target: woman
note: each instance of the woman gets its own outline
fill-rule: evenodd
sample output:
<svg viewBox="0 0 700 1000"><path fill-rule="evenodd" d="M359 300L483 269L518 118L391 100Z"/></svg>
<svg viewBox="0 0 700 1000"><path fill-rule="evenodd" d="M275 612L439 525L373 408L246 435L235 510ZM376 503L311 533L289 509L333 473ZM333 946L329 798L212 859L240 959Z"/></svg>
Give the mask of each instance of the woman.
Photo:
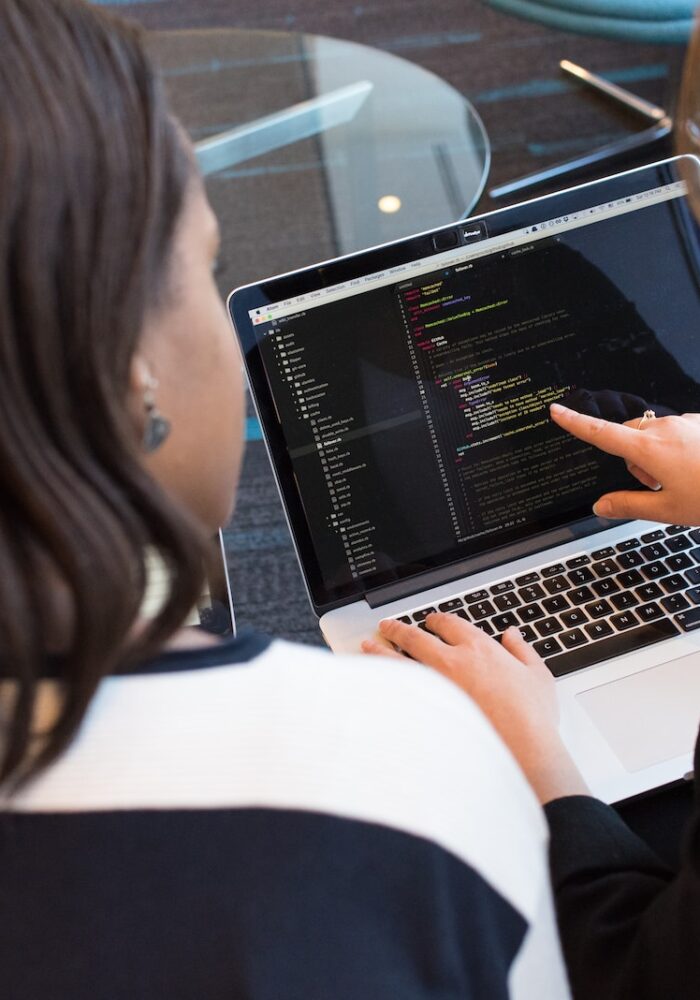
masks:
<svg viewBox="0 0 700 1000"><path fill-rule="evenodd" d="M197 997L311 1000L399 997L567 998L568 991L556 934L546 863L546 824L521 772L483 715L455 686L417 664L340 657L251 635L226 643L196 639L180 627L200 590L206 538L231 515L242 448L243 387L231 331L212 276L219 235L186 139L171 117L136 30L78 0L4 0L0 5L0 679L0 991L7 1000L148 1000ZM170 570L171 591L154 621L141 619L148 557L155 551Z"/></svg>

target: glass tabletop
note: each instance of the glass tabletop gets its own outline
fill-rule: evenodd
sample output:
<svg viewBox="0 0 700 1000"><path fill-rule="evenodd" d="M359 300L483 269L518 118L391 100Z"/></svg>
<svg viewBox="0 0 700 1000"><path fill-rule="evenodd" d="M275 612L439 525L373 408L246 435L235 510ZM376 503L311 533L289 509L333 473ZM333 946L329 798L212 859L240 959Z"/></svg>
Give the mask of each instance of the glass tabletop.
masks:
<svg viewBox="0 0 700 1000"><path fill-rule="evenodd" d="M162 68L173 107L194 140L212 203L219 217L223 236L221 285L224 292L236 285L447 224L469 213L484 189L490 162L490 148L483 124L470 103L445 81L415 64L380 50L342 40L305 34L234 30L152 32L151 46Z"/></svg>

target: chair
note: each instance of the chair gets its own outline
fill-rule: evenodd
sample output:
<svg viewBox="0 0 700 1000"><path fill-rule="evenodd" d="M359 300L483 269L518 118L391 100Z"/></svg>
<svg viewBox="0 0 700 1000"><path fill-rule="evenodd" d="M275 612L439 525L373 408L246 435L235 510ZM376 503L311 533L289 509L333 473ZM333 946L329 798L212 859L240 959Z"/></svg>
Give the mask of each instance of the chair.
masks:
<svg viewBox="0 0 700 1000"><path fill-rule="evenodd" d="M693 26L693 13L698 0L485 0L492 6L510 14L536 21L564 30L612 38L651 43L686 43Z"/></svg>

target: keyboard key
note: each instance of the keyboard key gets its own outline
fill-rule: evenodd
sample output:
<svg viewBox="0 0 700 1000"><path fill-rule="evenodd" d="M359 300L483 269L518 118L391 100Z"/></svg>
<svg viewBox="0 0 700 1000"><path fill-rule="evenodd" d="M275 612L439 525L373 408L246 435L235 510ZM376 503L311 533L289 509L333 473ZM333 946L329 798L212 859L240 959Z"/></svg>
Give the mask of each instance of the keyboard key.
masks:
<svg viewBox="0 0 700 1000"><path fill-rule="evenodd" d="M679 631L671 619L663 618L658 621L625 631L563 653L545 658L546 664L554 676L561 676L625 653L633 651L677 635ZM698 620L700 625L700 608L697 608ZM685 614L690 614L694 612L686 612L678 616L679 619Z"/></svg>
<svg viewBox="0 0 700 1000"><path fill-rule="evenodd" d="M631 591L623 591L622 593L616 594L611 597L611 600L615 608L621 611L636 606L639 602L636 596Z"/></svg>
<svg viewBox="0 0 700 1000"><path fill-rule="evenodd" d="M545 588L551 595L563 591L568 590L571 586L568 581L564 576L560 575L545 580Z"/></svg>
<svg viewBox="0 0 700 1000"><path fill-rule="evenodd" d="M695 567L686 571L686 579L692 584L700 584L700 567Z"/></svg>
<svg viewBox="0 0 700 1000"><path fill-rule="evenodd" d="M632 611L627 611L622 613L615 615L610 619L610 623L619 631L627 630L638 625L639 621Z"/></svg>
<svg viewBox="0 0 700 1000"><path fill-rule="evenodd" d="M412 619L408 616L404 615L406 616L399 616L396 620L403 623L408 624L413 624Z"/></svg>
<svg viewBox="0 0 700 1000"><path fill-rule="evenodd" d="M537 639L537 635L530 625L521 625L520 628L520 632L523 639L527 642L531 642Z"/></svg>
<svg viewBox="0 0 700 1000"><path fill-rule="evenodd" d="M561 563L556 563L542 569L541 574L543 578L549 578L563 573L565 569L564 565Z"/></svg>
<svg viewBox="0 0 700 1000"><path fill-rule="evenodd" d="M623 553L617 557L618 564L623 569L628 569L640 565L644 562L644 558L639 551L629 551Z"/></svg>
<svg viewBox="0 0 700 1000"><path fill-rule="evenodd" d="M700 545L700 529L694 529L689 532L689 536L696 545Z"/></svg>
<svg viewBox="0 0 700 1000"><path fill-rule="evenodd" d="M592 552L592 557L595 561L608 559L614 556L615 552L613 548L608 546Z"/></svg>
<svg viewBox="0 0 700 1000"><path fill-rule="evenodd" d="M572 607L566 596L559 594L543 600L543 607L548 614L555 614Z"/></svg>
<svg viewBox="0 0 700 1000"><path fill-rule="evenodd" d="M516 594L512 593L503 593L494 598L493 602L498 610L503 612L520 606L522 604Z"/></svg>
<svg viewBox="0 0 700 1000"><path fill-rule="evenodd" d="M469 612L475 622L481 621L483 619L492 616L496 610L490 601L486 600L469 605Z"/></svg>
<svg viewBox="0 0 700 1000"><path fill-rule="evenodd" d="M518 620L512 612L507 612L491 619L491 623L498 631L502 631L514 625L519 625Z"/></svg>
<svg viewBox="0 0 700 1000"><path fill-rule="evenodd" d="M587 567L581 567L583 568L576 569L568 573L567 576L573 587L587 583L595 578L593 572Z"/></svg>
<svg viewBox="0 0 700 1000"><path fill-rule="evenodd" d="M537 572L531 572L515 578L515 582L518 587L524 587L531 584L537 583L540 579L540 574Z"/></svg>
<svg viewBox="0 0 700 1000"><path fill-rule="evenodd" d="M646 578L650 580L657 579L667 574L668 571L665 565L659 561L648 563L641 568L641 571Z"/></svg>
<svg viewBox="0 0 700 1000"><path fill-rule="evenodd" d="M433 607L428 607L414 612L412 616L414 622L419 623L423 621L430 613L435 613L436 609Z"/></svg>
<svg viewBox="0 0 700 1000"><path fill-rule="evenodd" d="M664 530L657 529L641 536L641 541L644 543L652 543L661 540L664 536Z"/></svg>
<svg viewBox="0 0 700 1000"><path fill-rule="evenodd" d="M670 553L678 553L686 550L692 547L693 542L684 534L665 539L665 544Z"/></svg>
<svg viewBox="0 0 700 1000"><path fill-rule="evenodd" d="M528 603L539 600L545 597L545 592L539 583L534 584L524 586L517 592L523 603Z"/></svg>
<svg viewBox="0 0 700 1000"><path fill-rule="evenodd" d="M607 621L596 621L585 626L585 631L593 641L607 636L613 634L613 630Z"/></svg>
<svg viewBox="0 0 700 1000"><path fill-rule="evenodd" d="M656 602L652 602L637 608L636 612L639 618L644 622L653 621L665 615L661 607Z"/></svg>
<svg viewBox="0 0 700 1000"><path fill-rule="evenodd" d="M661 585L666 593L674 593L687 587L687 583L684 577L679 574L672 574L672 575L665 577L661 580Z"/></svg>
<svg viewBox="0 0 700 1000"><path fill-rule="evenodd" d="M672 555L664 560L667 567L671 572L677 572L692 567L693 563L687 553L683 552L683 553Z"/></svg>
<svg viewBox="0 0 700 1000"><path fill-rule="evenodd" d="M535 643L533 648L543 658L554 655L561 652L561 646L555 638L551 637L540 640Z"/></svg>
<svg viewBox="0 0 700 1000"><path fill-rule="evenodd" d="M604 578L619 573L619 568L614 559L604 559L595 563L593 567L596 575L600 578Z"/></svg>
<svg viewBox="0 0 700 1000"><path fill-rule="evenodd" d="M476 602L482 602L488 599L489 595L485 589L481 589L464 595L464 600L469 605Z"/></svg>
<svg viewBox="0 0 700 1000"><path fill-rule="evenodd" d="M585 610L590 617L596 619L604 617L612 613L613 612L613 608L609 602L603 599L585 605Z"/></svg>
<svg viewBox="0 0 700 1000"><path fill-rule="evenodd" d="M642 547L641 552L645 559L649 561L660 559L669 554L668 550L662 543L656 543L648 545Z"/></svg>
<svg viewBox="0 0 700 1000"><path fill-rule="evenodd" d="M499 595L515 589L514 581L508 580L507 581L503 581L491 586L490 591L492 595Z"/></svg>
<svg viewBox="0 0 700 1000"><path fill-rule="evenodd" d="M584 587L577 588L568 592L567 596L573 604L578 605L584 604L594 599L595 596L592 590L587 586L582 586Z"/></svg>
<svg viewBox="0 0 700 1000"><path fill-rule="evenodd" d="M676 593L661 600L662 607L669 613L674 613L688 609L690 607L690 603L683 594Z"/></svg>
<svg viewBox="0 0 700 1000"><path fill-rule="evenodd" d="M585 624L589 619L582 608L574 608L561 614L561 620L566 628L573 628L577 626Z"/></svg>
<svg viewBox="0 0 700 1000"><path fill-rule="evenodd" d="M465 620L470 621L469 616L466 611L462 608L463 609L457 609L449 613L457 616L462 618Z"/></svg>
<svg viewBox="0 0 700 1000"><path fill-rule="evenodd" d="M453 612L459 609L463 608L464 604L461 598L457 597L449 600L438 605L438 609L440 612L447 613Z"/></svg>
<svg viewBox="0 0 700 1000"><path fill-rule="evenodd" d="M644 583L643 578L637 569L632 569L619 574L615 579L621 588L626 588L635 587Z"/></svg>
<svg viewBox="0 0 700 1000"><path fill-rule="evenodd" d="M637 588L636 593L640 600L644 602L658 599L659 597L663 596L663 592L659 586L655 583L648 583L641 587Z"/></svg>
<svg viewBox="0 0 700 1000"><path fill-rule="evenodd" d="M555 617L550 617L538 622L535 625L537 631L541 636L545 637L562 631L563 626L561 624Z"/></svg>
<svg viewBox="0 0 700 1000"><path fill-rule="evenodd" d="M574 569L590 564L591 560L589 556L584 554L577 557L567 560L566 565L568 569Z"/></svg>
<svg viewBox="0 0 700 1000"><path fill-rule="evenodd" d="M675 621L679 624L684 631L691 631L700 627L700 607L696 607L684 612L682 612L675 617Z"/></svg>
<svg viewBox="0 0 700 1000"><path fill-rule="evenodd" d="M488 621L478 621L473 623L489 636L493 636L494 632L492 627Z"/></svg>
<svg viewBox="0 0 700 1000"><path fill-rule="evenodd" d="M700 547L696 547L689 551L689 555L694 559L696 563L700 561Z"/></svg>
<svg viewBox="0 0 700 1000"><path fill-rule="evenodd" d="M545 612L538 604L534 603L521 608L518 611L518 615L523 622L530 622L538 620L545 616Z"/></svg>
<svg viewBox="0 0 700 1000"><path fill-rule="evenodd" d="M566 649L573 649L584 644L588 641L586 636L582 630L578 628L563 633L559 638L561 642Z"/></svg>
<svg viewBox="0 0 700 1000"><path fill-rule="evenodd" d="M685 592L685 596L694 604L700 604L700 587L695 587Z"/></svg>
<svg viewBox="0 0 700 1000"><path fill-rule="evenodd" d="M613 578L606 578L595 582L592 586L596 594L600 597L605 597L617 592L620 590L619 586Z"/></svg>
<svg viewBox="0 0 700 1000"><path fill-rule="evenodd" d="M631 538L617 544L616 549L619 553L623 553L639 547L641 543L638 538Z"/></svg>
<svg viewBox="0 0 700 1000"><path fill-rule="evenodd" d="M687 526L675 525L671 525L666 528L666 535L671 536L676 535L682 532L686 532L689 528Z"/></svg>

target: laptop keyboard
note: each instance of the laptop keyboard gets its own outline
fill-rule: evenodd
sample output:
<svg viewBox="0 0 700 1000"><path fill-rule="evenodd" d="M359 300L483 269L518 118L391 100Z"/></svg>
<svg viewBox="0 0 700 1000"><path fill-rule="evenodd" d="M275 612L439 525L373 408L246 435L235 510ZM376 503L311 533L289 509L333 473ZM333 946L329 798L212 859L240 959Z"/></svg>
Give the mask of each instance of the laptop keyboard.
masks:
<svg viewBox="0 0 700 1000"><path fill-rule="evenodd" d="M560 676L700 627L700 530L674 525L629 538L612 546L596 549L446 600L396 618L429 631L424 619L433 611L457 614L497 639L507 627L517 625L526 641L541 655L554 676Z"/></svg>

